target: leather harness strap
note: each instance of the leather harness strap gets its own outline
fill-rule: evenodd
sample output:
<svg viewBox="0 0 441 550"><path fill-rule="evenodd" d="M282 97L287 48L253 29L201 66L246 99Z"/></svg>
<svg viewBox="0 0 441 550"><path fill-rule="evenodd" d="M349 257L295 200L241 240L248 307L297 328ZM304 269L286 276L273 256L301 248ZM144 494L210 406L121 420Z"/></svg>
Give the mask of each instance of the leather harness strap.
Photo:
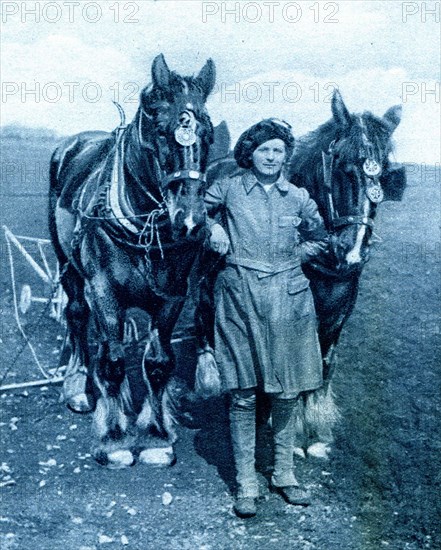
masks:
<svg viewBox="0 0 441 550"><path fill-rule="evenodd" d="M165 177L163 181L165 187L169 187L170 183L176 180L186 179L190 179L198 181L205 183L206 179L203 173L195 170L189 170L180 170L175 172L170 175Z"/></svg>
<svg viewBox="0 0 441 550"><path fill-rule="evenodd" d="M374 224L373 219L367 216L359 215L355 215L339 216L334 206L332 191L333 191L332 178L333 174L335 153L334 155L335 140L333 140L329 146L328 153L322 151L323 172L326 200L325 205L327 220L330 230L333 231L342 227L353 225L365 225L373 230ZM370 177L377 185L379 180L375 177Z"/></svg>
<svg viewBox="0 0 441 550"><path fill-rule="evenodd" d="M134 234L138 234L140 229L128 219L127 214L122 211L119 198L119 186L124 178L122 156L123 156L124 134L122 131L118 136L116 141L114 161L111 177L111 184L108 191L108 200L110 208L118 221L125 229Z"/></svg>
<svg viewBox="0 0 441 550"><path fill-rule="evenodd" d="M338 228L353 224L360 225L365 225L373 229L374 225L374 221L370 218L366 216L358 215L348 215L350 216L345 216L337 218L338 219L333 220L333 224L334 228Z"/></svg>

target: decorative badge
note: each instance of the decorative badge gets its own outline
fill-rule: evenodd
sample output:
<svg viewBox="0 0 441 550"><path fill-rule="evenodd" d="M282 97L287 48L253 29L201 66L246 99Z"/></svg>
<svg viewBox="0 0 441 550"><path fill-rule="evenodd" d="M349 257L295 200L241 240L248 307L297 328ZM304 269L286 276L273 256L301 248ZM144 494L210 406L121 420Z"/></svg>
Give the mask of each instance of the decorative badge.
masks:
<svg viewBox="0 0 441 550"><path fill-rule="evenodd" d="M181 145L185 146L189 146L193 145L196 141L196 136L194 130L191 128L185 128L181 127L176 129L174 134L175 136L175 140Z"/></svg>
<svg viewBox="0 0 441 550"><path fill-rule="evenodd" d="M381 185L377 184L372 184L374 185L369 185L366 190L366 194L370 201L374 203L379 203L383 201L384 195Z"/></svg>
<svg viewBox="0 0 441 550"><path fill-rule="evenodd" d="M363 170L366 175L370 177L379 175L381 172L381 166L373 159L366 159L364 162L363 166Z"/></svg>

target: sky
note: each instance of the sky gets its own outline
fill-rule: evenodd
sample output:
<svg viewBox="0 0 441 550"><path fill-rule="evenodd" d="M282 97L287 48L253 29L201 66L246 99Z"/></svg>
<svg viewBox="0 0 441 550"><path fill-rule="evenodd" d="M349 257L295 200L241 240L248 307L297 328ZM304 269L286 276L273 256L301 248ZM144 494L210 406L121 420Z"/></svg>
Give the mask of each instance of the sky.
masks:
<svg viewBox="0 0 441 550"><path fill-rule="evenodd" d="M403 119L395 134L397 161L440 163L440 2L362 1L314 2L310 1L208 2L187 0L97 1L20 2L1 0L1 125L16 124L53 129L63 135L90 129L112 130L120 120L111 99L119 100L130 120L136 110L140 90L149 83L152 59L162 51L170 68L183 75L197 74L209 56L215 61L217 73L216 88L206 104L214 124L226 119L234 143L242 131L262 118L273 116L285 119L291 124L295 135L303 135L331 117L330 97L337 86L351 112L371 111L380 117L391 105L403 104Z"/></svg>

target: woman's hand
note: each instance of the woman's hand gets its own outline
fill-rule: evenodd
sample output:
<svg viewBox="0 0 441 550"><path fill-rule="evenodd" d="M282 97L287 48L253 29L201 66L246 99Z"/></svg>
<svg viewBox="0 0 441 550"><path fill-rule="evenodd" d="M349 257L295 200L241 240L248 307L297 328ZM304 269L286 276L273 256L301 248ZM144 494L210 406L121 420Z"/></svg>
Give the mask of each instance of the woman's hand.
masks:
<svg viewBox="0 0 441 550"><path fill-rule="evenodd" d="M305 241L300 244L300 253L301 263L306 263L314 259L323 254L329 254L329 242L324 240L322 241Z"/></svg>
<svg viewBox="0 0 441 550"><path fill-rule="evenodd" d="M227 234L221 225L216 223L211 227L210 246L212 250L224 256L228 251L230 245L228 236Z"/></svg>

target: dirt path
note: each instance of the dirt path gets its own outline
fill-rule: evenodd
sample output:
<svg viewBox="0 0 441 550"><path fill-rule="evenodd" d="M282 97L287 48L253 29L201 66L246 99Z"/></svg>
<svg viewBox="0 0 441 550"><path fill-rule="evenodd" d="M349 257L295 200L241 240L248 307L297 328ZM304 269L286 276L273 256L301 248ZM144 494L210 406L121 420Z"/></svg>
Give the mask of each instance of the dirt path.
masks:
<svg viewBox="0 0 441 550"><path fill-rule="evenodd" d="M180 428L177 465L167 470L155 470L139 465L124 471L107 471L97 466L88 454L91 417L70 414L59 401L59 387L1 393L0 398L1 480L1 550L84 550L102 548L157 549L278 549L357 550L441 548L441 456L440 289L438 274L440 265L438 232L426 223L428 198L433 196L433 189L409 188L405 205L383 205L377 226L384 240L364 271L357 308L347 325L339 347L340 359L333 386L344 418L336 431L336 440L330 462L295 459L300 479L311 489L315 502L306 509L288 506L277 496L264 491L256 519L238 520L231 511L233 486L230 443L222 401L199 407L199 429ZM2 294L2 373L9 365L22 341L13 323L10 291ZM59 327L50 322L33 330L39 353L56 362ZM31 366L29 355L25 351L11 370L8 382L25 375ZM432 248L418 249L409 228L410 221ZM264 463L270 465L270 454L263 453Z"/></svg>

